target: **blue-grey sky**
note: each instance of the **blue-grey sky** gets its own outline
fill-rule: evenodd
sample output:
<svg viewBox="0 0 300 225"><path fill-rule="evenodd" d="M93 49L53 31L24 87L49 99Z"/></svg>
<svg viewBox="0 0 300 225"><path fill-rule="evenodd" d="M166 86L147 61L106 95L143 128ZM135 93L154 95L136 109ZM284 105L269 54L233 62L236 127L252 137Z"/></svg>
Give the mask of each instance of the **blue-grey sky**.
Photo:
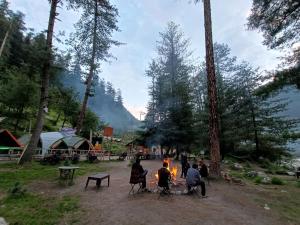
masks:
<svg viewBox="0 0 300 225"><path fill-rule="evenodd" d="M125 106L138 118L140 111L146 111L146 107L148 100L148 80L145 75L145 71L149 62L155 55L156 42L159 37L159 32L163 31L170 20L180 25L187 38L190 38L191 44L191 48L194 52L193 58L203 60L205 52L203 11L202 0L199 4L195 5L192 0L110 0L119 10L119 25L121 32L115 34L114 39L127 44L122 46L112 48L111 51L118 60L103 64L101 76L106 80L112 82L115 88L120 88L124 99ZM245 24L247 23L246 19L251 7L251 0L212 0L213 38L216 42L228 44L232 50L232 54L236 56L241 60L245 60L254 66L258 66L263 70L274 70L279 62L280 51L268 50L263 44L261 34L255 31L247 31ZM27 27L34 28L37 32L46 29L47 25L49 10L49 5L48 0L8 0L12 9L21 11L26 15L25 20ZM55 25L56 34L60 31L66 31L67 34L73 30L73 24L81 17L79 12L68 11L63 8L59 8L59 20Z"/></svg>

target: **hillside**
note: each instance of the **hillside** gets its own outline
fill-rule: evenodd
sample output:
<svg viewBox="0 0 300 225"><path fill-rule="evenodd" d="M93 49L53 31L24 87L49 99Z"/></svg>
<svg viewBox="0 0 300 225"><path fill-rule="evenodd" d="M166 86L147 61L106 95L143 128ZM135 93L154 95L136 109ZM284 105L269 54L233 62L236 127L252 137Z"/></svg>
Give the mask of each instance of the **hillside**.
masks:
<svg viewBox="0 0 300 225"><path fill-rule="evenodd" d="M112 86L112 84L101 79L101 80L94 81L93 96L90 97L88 103L88 107L99 116L100 119L105 122L110 124L117 132L134 131L140 126L140 122L124 107L122 98L120 90L116 91ZM80 70L72 73L65 73L60 76L60 82L66 87L72 88L78 95L78 98L81 102L85 91L85 86L83 80L81 79Z"/></svg>
<svg viewBox="0 0 300 225"><path fill-rule="evenodd" d="M291 119L300 119L300 100L299 102L300 96L300 90L293 86L287 86L282 89L278 91L278 95L271 97L272 100L281 99L285 99L288 103L288 104L285 111L281 112L281 116L286 116ZM290 143L289 146L291 149L295 151L295 154L300 156L300 141L299 139L294 143ZM298 129L296 130L300 131L300 124L298 124Z"/></svg>

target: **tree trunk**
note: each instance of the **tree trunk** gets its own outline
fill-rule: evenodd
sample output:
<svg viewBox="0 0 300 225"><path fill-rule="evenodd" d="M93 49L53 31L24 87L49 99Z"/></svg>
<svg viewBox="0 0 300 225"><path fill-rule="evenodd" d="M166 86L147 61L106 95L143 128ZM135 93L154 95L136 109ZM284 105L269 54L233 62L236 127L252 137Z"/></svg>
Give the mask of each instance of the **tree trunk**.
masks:
<svg viewBox="0 0 300 225"><path fill-rule="evenodd" d="M23 104L20 109L19 111L18 109L16 121L14 128L14 132L16 132L19 125L20 120L22 116L24 109L25 106Z"/></svg>
<svg viewBox="0 0 300 225"><path fill-rule="evenodd" d="M256 120L254 109L253 105L251 105L251 113L253 125L254 131L255 147L256 154L260 153L259 152L259 145L258 134Z"/></svg>
<svg viewBox="0 0 300 225"><path fill-rule="evenodd" d="M65 123L67 119L65 115L64 118L61 128L64 128Z"/></svg>
<svg viewBox="0 0 300 225"><path fill-rule="evenodd" d="M2 43L1 45L0 52L0 59L1 57L3 52L7 39L9 35L9 33L12 27L12 23L14 22L11 22L9 28L6 33Z"/></svg>
<svg viewBox="0 0 300 225"><path fill-rule="evenodd" d="M35 127L28 145L26 149L24 149L23 153L19 161L19 165L24 163L32 160L32 156L37 146L39 138L43 128L44 122L44 108L47 107L48 101L48 94L49 84L50 70L52 63L52 46L53 34L55 19L57 15L56 11L58 3L61 1L59 0L51 0L51 6L48 24L47 36L46 45L46 52L47 56L45 62L43 66L41 81L41 90L39 108L36 122Z"/></svg>
<svg viewBox="0 0 300 225"><path fill-rule="evenodd" d="M78 118L76 129L76 133L78 136L82 128L86 110L87 106L88 99L90 94L91 87L94 74L95 67L95 63L96 45L97 25L98 19L98 5L97 0L95 0L95 6L94 19L93 38L92 57L91 56L90 68L88 76L86 82L86 88L85 95L83 100L82 107L80 114Z"/></svg>
<svg viewBox="0 0 300 225"><path fill-rule="evenodd" d="M217 108L217 96L216 79L214 61L213 46L212 35L211 12L210 0L203 0L204 6L205 31L206 55L206 61L207 77L208 87L209 109L209 137L210 147L211 161L210 165L211 171L213 175L220 176L220 151L219 132L219 128Z"/></svg>
<svg viewBox="0 0 300 225"><path fill-rule="evenodd" d="M61 111L60 111L55 121L55 124L56 126L59 120L61 115Z"/></svg>

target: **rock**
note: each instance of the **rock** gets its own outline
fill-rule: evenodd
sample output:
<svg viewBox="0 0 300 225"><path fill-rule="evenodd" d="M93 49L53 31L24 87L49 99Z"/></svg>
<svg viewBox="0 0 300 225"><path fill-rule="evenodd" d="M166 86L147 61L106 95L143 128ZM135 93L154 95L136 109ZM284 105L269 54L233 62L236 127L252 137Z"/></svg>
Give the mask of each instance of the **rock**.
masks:
<svg viewBox="0 0 300 225"><path fill-rule="evenodd" d="M266 177L268 176L264 177L263 178L261 182L261 183L266 184L271 184L271 180L270 177Z"/></svg>
<svg viewBox="0 0 300 225"><path fill-rule="evenodd" d="M249 171L249 173L248 171L246 175L249 177L257 177L258 176L258 172L254 171Z"/></svg>
<svg viewBox="0 0 300 225"><path fill-rule="evenodd" d="M288 171L287 173L286 171L287 175L291 176L295 176L295 172Z"/></svg>
<svg viewBox="0 0 300 225"><path fill-rule="evenodd" d="M235 177L231 178L232 182L235 184L244 185L243 181L241 179L233 178Z"/></svg>
<svg viewBox="0 0 300 225"><path fill-rule="evenodd" d="M266 173L259 171L258 173L257 171L257 176L263 177L267 177Z"/></svg>
<svg viewBox="0 0 300 225"><path fill-rule="evenodd" d="M8 224L5 220L4 218L0 217L0 225L8 225Z"/></svg>
<svg viewBox="0 0 300 225"><path fill-rule="evenodd" d="M270 206L269 208L268 204L265 204L264 209L266 210L270 210Z"/></svg>
<svg viewBox="0 0 300 225"><path fill-rule="evenodd" d="M243 166L242 165L238 163L234 163L233 168L234 169L238 170L242 170L243 168Z"/></svg>

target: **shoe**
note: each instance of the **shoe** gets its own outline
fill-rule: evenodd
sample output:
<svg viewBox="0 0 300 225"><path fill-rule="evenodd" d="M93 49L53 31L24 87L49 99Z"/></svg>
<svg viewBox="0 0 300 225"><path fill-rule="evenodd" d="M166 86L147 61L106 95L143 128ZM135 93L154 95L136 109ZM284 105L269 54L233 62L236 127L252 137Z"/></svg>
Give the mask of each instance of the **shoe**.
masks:
<svg viewBox="0 0 300 225"><path fill-rule="evenodd" d="M204 198L207 198L209 196L205 195L200 197Z"/></svg>

